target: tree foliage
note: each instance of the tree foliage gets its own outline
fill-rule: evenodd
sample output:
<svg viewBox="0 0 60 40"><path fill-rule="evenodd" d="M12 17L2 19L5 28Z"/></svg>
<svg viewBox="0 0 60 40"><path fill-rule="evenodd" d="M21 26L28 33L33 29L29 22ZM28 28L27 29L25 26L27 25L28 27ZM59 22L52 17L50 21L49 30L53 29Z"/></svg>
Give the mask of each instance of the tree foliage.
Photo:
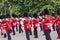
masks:
<svg viewBox="0 0 60 40"><path fill-rule="evenodd" d="M1 0L0 3L0 13L4 13L4 14L8 13L13 14L11 13L22 14L25 12L33 13L36 12L39 14L41 13L44 8L48 8L52 13L56 13L56 11L55 11L57 7L60 7L60 0Z"/></svg>

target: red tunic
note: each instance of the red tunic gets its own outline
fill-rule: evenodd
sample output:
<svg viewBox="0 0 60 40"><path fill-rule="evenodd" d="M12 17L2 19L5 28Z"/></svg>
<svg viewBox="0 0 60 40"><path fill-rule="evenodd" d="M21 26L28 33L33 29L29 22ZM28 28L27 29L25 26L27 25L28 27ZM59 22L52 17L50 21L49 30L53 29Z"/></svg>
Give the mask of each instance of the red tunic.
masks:
<svg viewBox="0 0 60 40"><path fill-rule="evenodd" d="M60 37L60 16L57 16L54 22L55 24L56 22L56 28L58 35L59 39Z"/></svg>
<svg viewBox="0 0 60 40"><path fill-rule="evenodd" d="M54 23L55 19L55 17L52 17L52 23Z"/></svg>
<svg viewBox="0 0 60 40"><path fill-rule="evenodd" d="M42 22L42 17L40 17L39 20L39 22Z"/></svg>
<svg viewBox="0 0 60 40"><path fill-rule="evenodd" d="M33 27L36 28L38 27L39 20L40 19L36 18L34 19L33 20Z"/></svg>
<svg viewBox="0 0 60 40"><path fill-rule="evenodd" d="M12 20L11 24L13 28L14 25L15 27L17 23L17 19L15 18L10 19Z"/></svg>
<svg viewBox="0 0 60 40"><path fill-rule="evenodd" d="M3 30L10 31L11 30L11 26L8 20L4 19L3 18L2 23Z"/></svg>
<svg viewBox="0 0 60 40"><path fill-rule="evenodd" d="M21 26L21 19L19 17L17 20L17 25L20 26Z"/></svg>
<svg viewBox="0 0 60 40"><path fill-rule="evenodd" d="M56 26L59 27L60 27L60 16L57 16L54 22L55 24L56 22Z"/></svg>
<svg viewBox="0 0 60 40"><path fill-rule="evenodd" d="M25 30L29 30L30 26L30 19L29 18L25 18L24 23L23 21L24 27Z"/></svg>
<svg viewBox="0 0 60 40"><path fill-rule="evenodd" d="M29 17L30 21L30 27L32 27L32 19L30 18Z"/></svg>
<svg viewBox="0 0 60 40"><path fill-rule="evenodd" d="M49 17L45 17L42 21L42 23L44 30L50 30L50 18Z"/></svg>
<svg viewBox="0 0 60 40"><path fill-rule="evenodd" d="M30 25L32 28L32 20L30 20Z"/></svg>

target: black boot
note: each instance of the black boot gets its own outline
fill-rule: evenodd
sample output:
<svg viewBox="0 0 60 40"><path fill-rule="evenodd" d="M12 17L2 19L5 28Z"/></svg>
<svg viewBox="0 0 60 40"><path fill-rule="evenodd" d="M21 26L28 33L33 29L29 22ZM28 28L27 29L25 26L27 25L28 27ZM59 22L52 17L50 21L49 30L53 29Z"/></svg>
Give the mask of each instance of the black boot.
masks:
<svg viewBox="0 0 60 40"><path fill-rule="evenodd" d="M4 38L6 38L6 34L4 34Z"/></svg>

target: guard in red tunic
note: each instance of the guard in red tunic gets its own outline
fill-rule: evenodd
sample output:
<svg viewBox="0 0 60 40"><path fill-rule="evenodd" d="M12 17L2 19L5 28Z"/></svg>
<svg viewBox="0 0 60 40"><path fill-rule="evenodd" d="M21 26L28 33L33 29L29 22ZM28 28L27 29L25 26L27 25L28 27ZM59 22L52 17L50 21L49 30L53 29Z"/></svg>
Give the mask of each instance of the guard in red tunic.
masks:
<svg viewBox="0 0 60 40"><path fill-rule="evenodd" d="M29 31L31 36L32 34L32 29L31 31L32 23L32 19L30 18L29 17L30 21L30 30Z"/></svg>
<svg viewBox="0 0 60 40"><path fill-rule="evenodd" d="M52 26L54 32L56 30L55 26L54 21L55 20L54 13L52 13L52 18L51 16L52 20Z"/></svg>
<svg viewBox="0 0 60 40"><path fill-rule="evenodd" d="M31 13L29 13L30 25L30 30L29 31L31 36L32 34L32 29L31 31L32 23L32 17Z"/></svg>
<svg viewBox="0 0 60 40"><path fill-rule="evenodd" d="M12 26L12 30L14 36L15 34L15 30L14 30L16 26L17 22L16 15L14 14L12 14L12 19L10 20L12 20L11 24Z"/></svg>
<svg viewBox="0 0 60 40"><path fill-rule="evenodd" d="M2 25L2 21L1 24L1 29L2 33L1 31L2 35L4 35L4 38L6 38L6 31ZM6 15L2 14L2 20L6 17L4 16Z"/></svg>
<svg viewBox="0 0 60 40"><path fill-rule="evenodd" d="M18 22L18 17L15 13L15 17ZM18 31L17 21L16 24L16 31Z"/></svg>
<svg viewBox="0 0 60 40"><path fill-rule="evenodd" d="M23 22L26 35L27 40L30 40L30 35L29 37L30 33L29 35L30 25L30 19L28 17L28 13L24 13L25 18L24 22Z"/></svg>
<svg viewBox="0 0 60 40"><path fill-rule="evenodd" d="M49 16L49 10L48 9L44 9L43 11L45 15L44 17L43 15L43 18L42 23L44 32L46 39L47 40L51 40L50 34L51 30L50 23L50 16L49 18L50 14Z"/></svg>
<svg viewBox="0 0 60 40"><path fill-rule="evenodd" d="M41 21L42 23L42 16L40 16L39 19L40 27L41 31L43 31L43 27Z"/></svg>
<svg viewBox="0 0 60 40"><path fill-rule="evenodd" d="M43 31L42 21L45 14L43 13L44 12L40 13L39 19L40 27L41 31Z"/></svg>
<svg viewBox="0 0 60 40"><path fill-rule="evenodd" d="M39 21L37 13L34 13L33 17L34 16L33 22L34 32L34 38L38 38L38 31L37 30Z"/></svg>
<svg viewBox="0 0 60 40"><path fill-rule="evenodd" d="M60 38L60 8L57 8L56 12L57 10L57 16L54 22L56 25L56 29L58 36L59 40Z"/></svg>
<svg viewBox="0 0 60 40"><path fill-rule="evenodd" d="M50 14L48 17L50 21L51 25L50 23L51 30L52 28L54 32L55 30L54 22L52 22L56 19L52 16Z"/></svg>
<svg viewBox="0 0 60 40"><path fill-rule="evenodd" d="M23 31L22 27L21 22L20 16L21 18L20 14L17 21L17 25L19 26L19 33L23 32Z"/></svg>
<svg viewBox="0 0 60 40"><path fill-rule="evenodd" d="M7 20L5 15L4 17L2 17L4 18L2 21L2 29L5 30L3 31L7 33L8 39L9 40L11 40L10 29L11 31L11 26L9 22L11 22Z"/></svg>

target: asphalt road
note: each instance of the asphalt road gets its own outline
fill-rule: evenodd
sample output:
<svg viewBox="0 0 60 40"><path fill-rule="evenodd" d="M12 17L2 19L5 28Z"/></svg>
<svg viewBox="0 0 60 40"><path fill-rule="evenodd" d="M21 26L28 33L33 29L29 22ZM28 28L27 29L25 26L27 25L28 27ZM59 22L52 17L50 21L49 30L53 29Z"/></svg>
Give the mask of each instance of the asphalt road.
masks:
<svg viewBox="0 0 60 40"><path fill-rule="evenodd" d="M12 40L26 40L25 32L19 34L17 31L15 36L12 35L12 32L11 35ZM39 30L41 29L38 27L38 38L34 38L34 35L30 36L30 40L46 40L45 37L44 35L43 37L44 32ZM52 40L60 40L60 39L57 39L57 32L56 31L52 31L50 35L51 35ZM7 40L7 36L6 38L2 38L4 37L0 35L0 40ZM32 35L33 33L33 27L32 29ZM1 35L1 31L0 29L0 33ZM24 29L23 28L23 30L24 30Z"/></svg>

